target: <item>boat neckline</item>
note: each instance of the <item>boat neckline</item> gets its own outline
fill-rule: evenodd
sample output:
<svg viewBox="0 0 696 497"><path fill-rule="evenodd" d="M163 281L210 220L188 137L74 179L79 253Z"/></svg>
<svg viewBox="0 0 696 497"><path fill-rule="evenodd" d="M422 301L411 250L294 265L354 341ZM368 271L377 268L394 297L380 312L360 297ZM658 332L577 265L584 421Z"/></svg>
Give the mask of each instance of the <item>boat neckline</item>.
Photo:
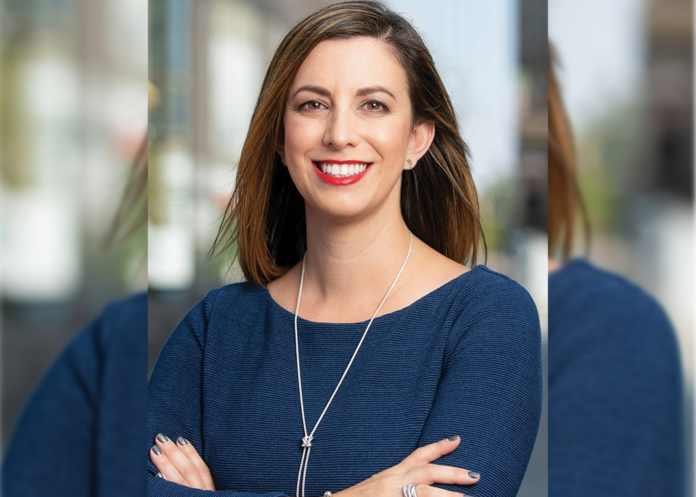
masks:
<svg viewBox="0 0 696 497"><path fill-rule="evenodd" d="M379 321L384 321L398 316L410 309L420 304L438 294L469 275L479 270L483 270L487 269L484 265L480 264L455 277L428 293L419 298L410 304L404 307L388 313L379 315L374 318L373 324ZM302 323L306 325L327 326L341 326L345 327L361 325L367 325L371 319L364 320L359 322L343 322L339 323L314 321L309 320L297 315L298 323ZM292 318L294 321L295 313L288 310L275 301L266 287L260 287L264 293L272 308L276 309L282 316Z"/></svg>

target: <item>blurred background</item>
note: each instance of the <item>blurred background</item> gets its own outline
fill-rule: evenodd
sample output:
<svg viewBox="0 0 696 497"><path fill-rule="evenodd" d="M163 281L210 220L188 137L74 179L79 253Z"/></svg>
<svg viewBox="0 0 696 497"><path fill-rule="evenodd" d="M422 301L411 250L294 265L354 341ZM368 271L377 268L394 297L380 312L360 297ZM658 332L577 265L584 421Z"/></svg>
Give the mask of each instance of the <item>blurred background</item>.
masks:
<svg viewBox="0 0 696 497"><path fill-rule="evenodd" d="M1 0L0 5L0 277L2 410L2 444L3 452L21 409L40 377L69 340L110 301L147 288L146 191L125 198L126 192L137 193L137 180L147 177L135 172L144 170L146 155L136 158L147 137L147 4L138 0ZM126 210L116 215L124 198Z"/></svg>
<svg viewBox="0 0 696 497"><path fill-rule="evenodd" d="M548 34L558 56L557 74L576 140L580 186L591 224L591 246L589 254L585 253L586 236L580 228L576 237L576 255L587 255L596 264L627 277L649 291L666 310L678 334L685 378L688 431L690 481L693 477L694 308L693 109L693 2L689 0L582 0L550 0ZM687 495L694 495L692 483Z"/></svg>
<svg viewBox="0 0 696 497"><path fill-rule="evenodd" d="M317 8L333 2L320 0L149 0L149 79L156 89L157 105L150 112L149 196L148 207L149 352L151 369L162 345L186 311L212 288L243 279L239 269L228 270L232 254L209 262L204 259L216 234L221 214L234 187L235 169L265 71L276 47L289 28ZM488 267L512 276L530 291L538 306L545 335L547 310L547 163L547 1L532 0L499 0L488 2L473 0L394 0L388 3L412 21L429 47L457 111L463 137L471 149L474 178L479 190L489 250ZM546 496L546 414L520 496Z"/></svg>

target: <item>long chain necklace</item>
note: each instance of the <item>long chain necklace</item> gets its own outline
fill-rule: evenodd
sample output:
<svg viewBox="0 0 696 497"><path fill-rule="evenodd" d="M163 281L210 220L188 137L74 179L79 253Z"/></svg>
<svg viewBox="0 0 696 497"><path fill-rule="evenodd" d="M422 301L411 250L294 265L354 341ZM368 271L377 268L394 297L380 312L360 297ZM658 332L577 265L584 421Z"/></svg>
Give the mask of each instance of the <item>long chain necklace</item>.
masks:
<svg viewBox="0 0 696 497"><path fill-rule="evenodd" d="M307 466L315 432L335 396L356 356L363 342L372 323L393 289L400 277L410 257L413 245L413 235L409 229L410 237L410 244L408 253L400 270L394 281L368 324L356 349L334 391L310 434L307 433L307 427L305 417L302 388L299 353L297 320L300 304L305 271L306 255L303 259L301 278L299 289L294 321L298 382L304 434L301 441L303 450L301 463L298 475L296 496L300 497L300 478L302 482L302 492L301 497L304 497Z"/></svg>

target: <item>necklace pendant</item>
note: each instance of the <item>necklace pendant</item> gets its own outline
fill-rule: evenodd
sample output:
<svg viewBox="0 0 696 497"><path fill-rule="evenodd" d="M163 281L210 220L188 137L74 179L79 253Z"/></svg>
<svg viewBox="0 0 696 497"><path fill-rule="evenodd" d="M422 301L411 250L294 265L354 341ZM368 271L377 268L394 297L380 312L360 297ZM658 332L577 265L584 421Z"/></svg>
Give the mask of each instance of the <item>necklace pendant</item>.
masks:
<svg viewBox="0 0 696 497"><path fill-rule="evenodd" d="M302 437L302 447L305 448L313 446L312 445L311 441L312 443L313 436L312 435L306 436Z"/></svg>

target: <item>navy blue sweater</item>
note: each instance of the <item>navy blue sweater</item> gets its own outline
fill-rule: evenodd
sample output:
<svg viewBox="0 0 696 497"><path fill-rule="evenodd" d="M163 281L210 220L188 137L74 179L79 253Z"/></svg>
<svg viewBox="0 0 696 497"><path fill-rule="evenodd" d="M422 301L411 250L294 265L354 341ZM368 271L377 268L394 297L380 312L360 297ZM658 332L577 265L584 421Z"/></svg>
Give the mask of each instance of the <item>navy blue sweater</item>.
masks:
<svg viewBox="0 0 696 497"><path fill-rule="evenodd" d="M684 433L682 415L682 387L679 353L673 330L661 307L646 293L623 278L599 269L580 259L572 261L549 277L549 497L608 497L645 495L665 497L682 497L684 489Z"/></svg>
<svg viewBox="0 0 696 497"><path fill-rule="evenodd" d="M46 373L28 401L15 428L3 462L2 475L2 496L7 497L135 497L145 494L146 476L142 470L142 439L146 432L145 412L147 404L147 295L143 293L124 300L112 303L98 317L71 340Z"/></svg>
<svg viewBox="0 0 696 497"><path fill-rule="evenodd" d="M329 490L336 492L352 486L402 461L417 448L457 434L463 439L456 450L434 462L481 472L480 481L473 486L435 485L476 496L514 496L520 485L535 441L541 413L542 381L539 318L529 293L511 279L479 265L404 308L375 319L345 379L314 436L306 479L305 496L318 496ZM157 433L189 439L210 468L219 491L212 493L186 487L156 477L156 467L149 461L148 495L177 497L263 495L276 497L295 495L303 432L297 380L293 314L277 304L266 290L247 281L212 291L185 316L164 345L150 380L148 453ZM308 431L313 428L369 323L322 323L298 319L303 394Z"/></svg>

